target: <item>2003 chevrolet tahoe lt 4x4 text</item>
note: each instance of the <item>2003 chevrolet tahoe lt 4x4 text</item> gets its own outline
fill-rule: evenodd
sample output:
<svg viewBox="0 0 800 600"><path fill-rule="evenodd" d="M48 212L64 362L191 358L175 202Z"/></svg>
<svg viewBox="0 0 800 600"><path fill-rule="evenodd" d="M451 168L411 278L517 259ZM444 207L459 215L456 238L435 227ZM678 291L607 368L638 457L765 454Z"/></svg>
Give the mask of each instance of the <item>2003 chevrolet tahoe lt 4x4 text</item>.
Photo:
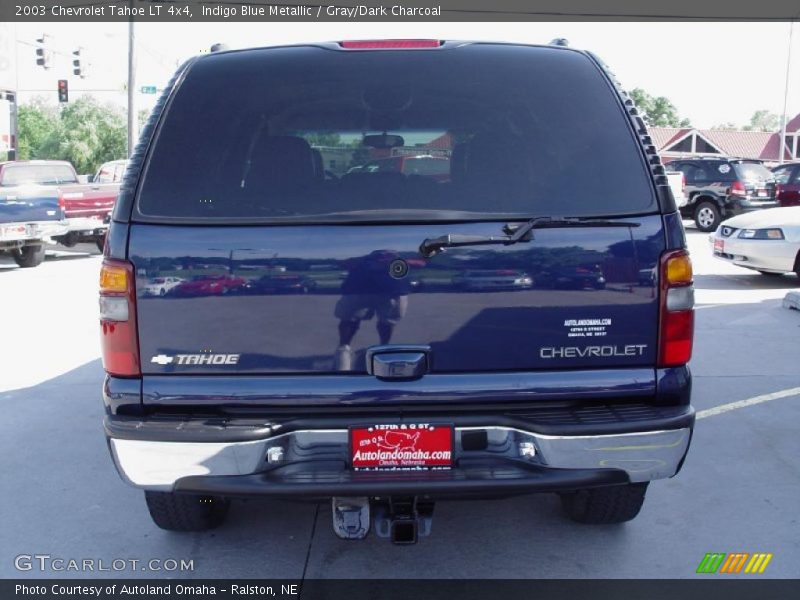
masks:
<svg viewBox="0 0 800 600"><path fill-rule="evenodd" d="M408 544L430 531L434 501L555 491L571 519L588 523L617 523L636 517L650 481L676 475L687 453L693 426L689 368L693 330L692 272L679 215L654 147L635 108L596 56L564 47L406 40L320 44L220 52L191 60L178 71L153 112L126 175L110 229L101 276L101 314L107 437L116 466L125 480L142 489L155 524L169 530L200 530L221 524L232 497L259 495L332 500L333 528L341 538L361 539L370 531ZM449 162L448 176L357 168L389 156L436 156ZM154 280L171 282L162 294L145 293ZM481 285L462 284L479 272Z"/></svg>

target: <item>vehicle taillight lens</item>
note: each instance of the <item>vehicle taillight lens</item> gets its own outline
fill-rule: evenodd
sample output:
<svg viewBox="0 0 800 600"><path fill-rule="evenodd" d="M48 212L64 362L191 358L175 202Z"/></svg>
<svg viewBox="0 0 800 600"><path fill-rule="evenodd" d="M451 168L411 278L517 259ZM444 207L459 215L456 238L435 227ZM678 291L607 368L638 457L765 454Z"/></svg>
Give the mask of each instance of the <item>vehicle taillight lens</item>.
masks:
<svg viewBox="0 0 800 600"><path fill-rule="evenodd" d="M685 174L681 173L682 181L682 192L686 193L685 192L686 184Z"/></svg>
<svg viewBox="0 0 800 600"><path fill-rule="evenodd" d="M340 42L340 46L345 49L357 50L380 49L413 49L436 48L441 47L441 41L437 40L413 39L405 40L364 40L344 41Z"/></svg>
<svg viewBox="0 0 800 600"><path fill-rule="evenodd" d="M746 196L747 192L745 186L743 182L738 180L733 182L730 189L730 194L738 196Z"/></svg>
<svg viewBox="0 0 800 600"><path fill-rule="evenodd" d="M112 259L104 259L100 274L100 314L102 355L104 368L108 374L123 377L137 377L141 375L136 321L136 307L133 265L127 261Z"/></svg>
<svg viewBox="0 0 800 600"><path fill-rule="evenodd" d="M668 367L684 365L691 359L694 327L694 296L692 264L688 254L684 249L665 253L661 259L661 266L659 344L658 367Z"/></svg>
<svg viewBox="0 0 800 600"><path fill-rule="evenodd" d="M66 202L63 196L63 195L59 190L58 199L58 206L62 213L62 215L64 215L66 211Z"/></svg>

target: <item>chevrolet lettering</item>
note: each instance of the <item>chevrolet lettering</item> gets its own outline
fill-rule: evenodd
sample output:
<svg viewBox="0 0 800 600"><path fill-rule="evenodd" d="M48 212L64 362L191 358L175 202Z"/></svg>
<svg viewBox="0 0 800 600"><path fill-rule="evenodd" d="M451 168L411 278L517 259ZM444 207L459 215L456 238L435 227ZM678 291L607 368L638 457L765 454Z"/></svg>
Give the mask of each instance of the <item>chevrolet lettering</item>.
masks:
<svg viewBox="0 0 800 600"><path fill-rule="evenodd" d="M640 356L644 354L646 344L635 344L637 345L614 346L597 346L575 347L544 347L540 349L540 357L544 359L563 358L604 357L615 357Z"/></svg>

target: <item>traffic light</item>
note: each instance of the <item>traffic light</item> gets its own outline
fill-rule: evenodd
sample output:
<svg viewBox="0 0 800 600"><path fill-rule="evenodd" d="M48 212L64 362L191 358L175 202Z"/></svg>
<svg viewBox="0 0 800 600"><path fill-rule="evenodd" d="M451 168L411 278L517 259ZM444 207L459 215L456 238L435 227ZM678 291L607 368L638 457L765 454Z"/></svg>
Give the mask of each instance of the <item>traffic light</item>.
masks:
<svg viewBox="0 0 800 600"><path fill-rule="evenodd" d="M72 62L73 66L73 74L78 77L85 78L85 69L81 62L81 55L83 48L79 47L78 49L72 52L74 57Z"/></svg>
<svg viewBox="0 0 800 600"><path fill-rule="evenodd" d="M59 103L68 103L68 80L64 79L60 79L58 82L58 99Z"/></svg>
<svg viewBox="0 0 800 600"><path fill-rule="evenodd" d="M49 36L43 33L41 37L36 39L38 45L36 48L36 64L46 69L49 69L51 65L51 58L52 54L48 46Z"/></svg>

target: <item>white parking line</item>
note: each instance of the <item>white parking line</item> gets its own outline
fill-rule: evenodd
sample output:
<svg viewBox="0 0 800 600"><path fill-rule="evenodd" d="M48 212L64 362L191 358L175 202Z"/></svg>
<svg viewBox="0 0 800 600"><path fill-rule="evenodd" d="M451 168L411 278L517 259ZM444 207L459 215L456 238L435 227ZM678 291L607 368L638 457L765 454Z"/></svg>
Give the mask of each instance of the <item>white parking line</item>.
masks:
<svg viewBox="0 0 800 600"><path fill-rule="evenodd" d="M698 411L695 418L700 419L720 414L734 410L778 399L800 395L800 386L779 391L721 405L712 408Z"/></svg>

